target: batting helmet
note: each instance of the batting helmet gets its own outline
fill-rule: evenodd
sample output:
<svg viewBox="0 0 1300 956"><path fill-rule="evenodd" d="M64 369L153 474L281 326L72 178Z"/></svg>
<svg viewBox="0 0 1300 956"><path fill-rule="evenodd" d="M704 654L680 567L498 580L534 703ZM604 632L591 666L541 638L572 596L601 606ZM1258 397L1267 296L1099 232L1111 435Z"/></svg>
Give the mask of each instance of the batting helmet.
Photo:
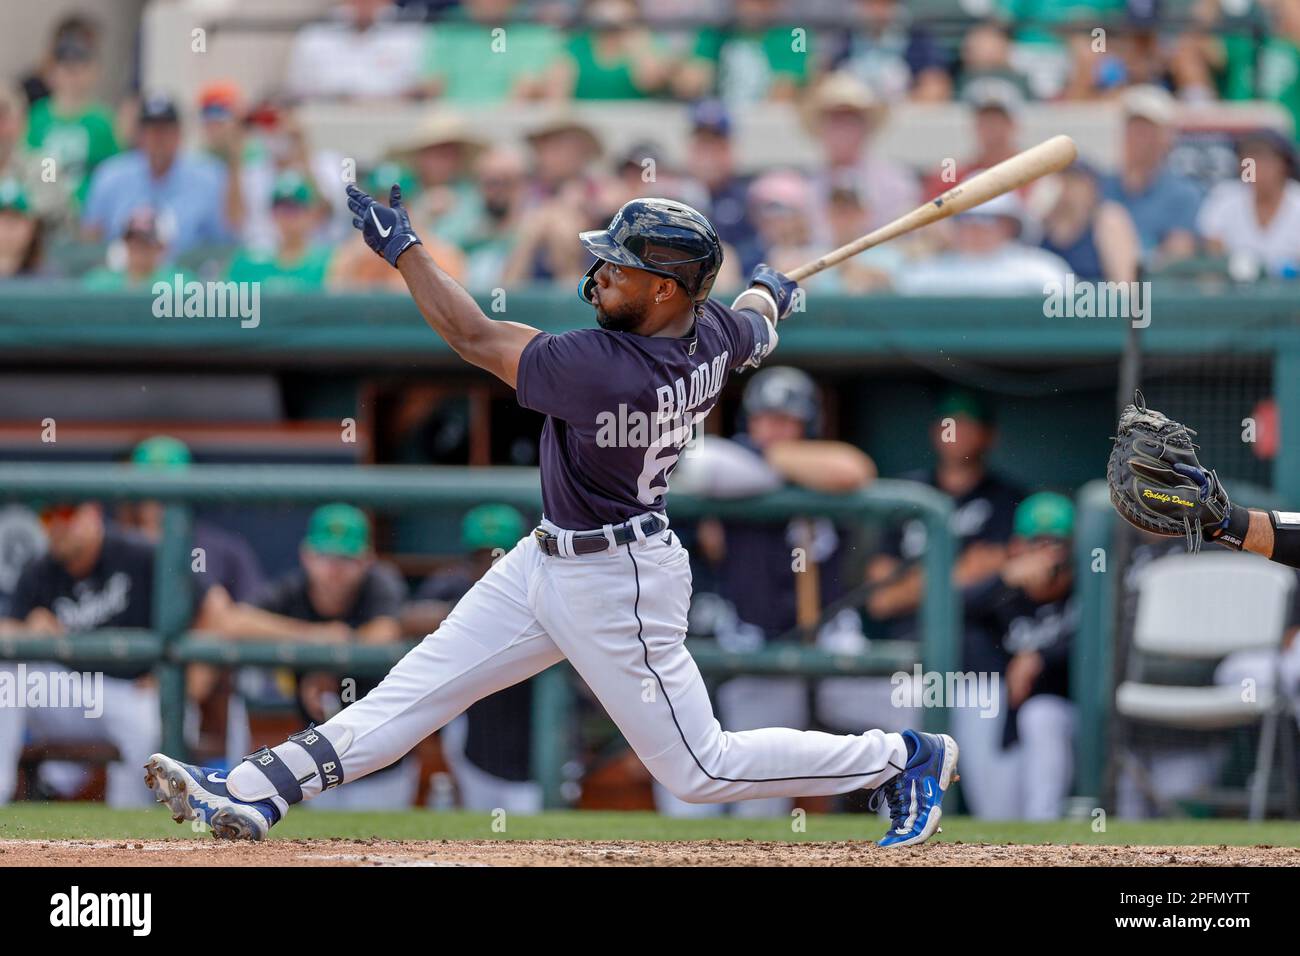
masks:
<svg viewBox="0 0 1300 956"><path fill-rule="evenodd" d="M815 436L820 430L821 407L815 383L804 371L790 367L772 367L758 372L748 382L742 396L742 411L747 421L753 415L765 412L776 412L793 416L803 421L807 436Z"/></svg>
<svg viewBox="0 0 1300 956"><path fill-rule="evenodd" d="M599 260L588 271L580 282L579 292L584 301L591 303L595 273L605 261L640 269L677 280L694 302L699 303L707 299L723 260L721 243L713 227L703 215L685 204L663 199L646 198L629 201L616 213L607 229L580 233L579 238L586 249Z"/></svg>

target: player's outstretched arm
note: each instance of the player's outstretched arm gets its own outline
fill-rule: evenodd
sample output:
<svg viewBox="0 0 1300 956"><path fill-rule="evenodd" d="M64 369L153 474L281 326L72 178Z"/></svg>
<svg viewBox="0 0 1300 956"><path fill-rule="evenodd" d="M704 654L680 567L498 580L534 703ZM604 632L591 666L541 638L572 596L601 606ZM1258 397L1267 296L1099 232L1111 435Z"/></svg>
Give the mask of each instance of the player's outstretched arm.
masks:
<svg viewBox="0 0 1300 956"><path fill-rule="evenodd" d="M525 346L540 331L520 323L494 320L485 315L469 293L439 268L425 250L412 228L397 185L392 186L389 206L384 206L353 185L348 185L349 207L354 214L353 225L360 230L368 246L400 272L427 323L465 360L492 373L511 386L515 387L520 356Z"/></svg>

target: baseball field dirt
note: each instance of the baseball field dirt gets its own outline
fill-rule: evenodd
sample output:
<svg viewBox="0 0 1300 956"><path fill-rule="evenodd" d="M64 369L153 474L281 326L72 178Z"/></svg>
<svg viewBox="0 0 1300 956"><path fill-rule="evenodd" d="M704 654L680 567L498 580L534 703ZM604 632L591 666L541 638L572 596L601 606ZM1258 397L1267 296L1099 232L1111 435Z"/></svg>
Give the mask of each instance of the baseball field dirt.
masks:
<svg viewBox="0 0 1300 956"><path fill-rule="evenodd" d="M1196 819L1145 821L1066 820L1048 823L988 822L962 817L945 818L943 834L922 847L885 851L873 845L884 825L875 818L850 814L754 820L732 818L668 819L650 813L556 812L525 816L454 811L353 812L295 811L262 844L224 843L173 822L163 809L115 810L96 804L16 803L0 811L0 866L221 866L697 866L701 865L768 866L1038 866L1300 866L1300 828L1284 822Z"/></svg>
<svg viewBox="0 0 1300 956"><path fill-rule="evenodd" d="M489 840L396 841L392 840L276 840L255 844L176 839L139 841L67 840L48 841L0 841L0 866L566 866L1007 866L1300 866L1300 848L1261 846L1163 846L1005 845L938 843L901 850L883 850L868 842L663 841Z"/></svg>

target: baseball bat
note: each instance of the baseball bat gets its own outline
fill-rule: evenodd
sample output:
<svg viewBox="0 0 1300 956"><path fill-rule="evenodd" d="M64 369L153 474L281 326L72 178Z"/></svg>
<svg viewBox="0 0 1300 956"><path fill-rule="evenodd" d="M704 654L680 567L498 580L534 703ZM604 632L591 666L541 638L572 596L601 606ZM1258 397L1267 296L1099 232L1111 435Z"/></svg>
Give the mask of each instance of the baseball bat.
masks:
<svg viewBox="0 0 1300 956"><path fill-rule="evenodd" d="M969 210L991 199L1020 187L1047 174L1059 171L1070 165L1077 158L1077 146L1068 135L1057 135L981 172L957 185L912 211L869 233L789 272L788 277L798 282L871 248L929 224Z"/></svg>

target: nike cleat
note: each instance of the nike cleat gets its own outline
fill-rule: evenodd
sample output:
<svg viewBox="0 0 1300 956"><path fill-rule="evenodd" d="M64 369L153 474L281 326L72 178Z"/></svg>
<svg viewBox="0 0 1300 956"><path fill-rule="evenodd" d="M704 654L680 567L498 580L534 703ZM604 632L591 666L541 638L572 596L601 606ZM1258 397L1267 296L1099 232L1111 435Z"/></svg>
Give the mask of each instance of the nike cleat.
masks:
<svg viewBox="0 0 1300 956"><path fill-rule="evenodd" d="M145 765L145 783L155 793L157 802L166 804L177 823L188 821L210 828L216 839L261 841L265 838L271 826L279 820L279 813L270 801L245 802L230 796L223 771L184 764L162 754L154 754Z"/></svg>
<svg viewBox="0 0 1300 956"><path fill-rule="evenodd" d="M938 831L942 814L941 805L944 794L954 779L959 752L957 744L950 736L921 733L905 729L903 736L910 754L905 769L881 788L890 811L890 828L878 845L884 847L910 846L922 843Z"/></svg>

